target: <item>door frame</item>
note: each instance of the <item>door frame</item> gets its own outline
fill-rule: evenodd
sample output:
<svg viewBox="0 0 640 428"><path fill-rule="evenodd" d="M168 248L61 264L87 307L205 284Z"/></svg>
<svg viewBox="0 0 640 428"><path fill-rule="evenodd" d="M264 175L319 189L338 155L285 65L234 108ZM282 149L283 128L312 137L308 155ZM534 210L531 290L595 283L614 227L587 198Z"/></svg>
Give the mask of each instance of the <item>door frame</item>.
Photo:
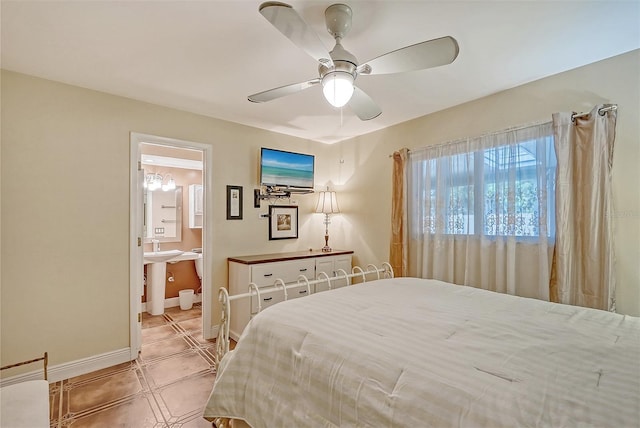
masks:
<svg viewBox="0 0 640 428"><path fill-rule="evenodd" d="M141 293L143 289L143 260L142 213L139 202L143 195L141 193L142 185L139 181L139 170L141 166L141 144L151 144L203 151L203 187L204 209L202 238L203 253L202 294L202 330L204 339L211 339L216 336L215 329L212 325L212 294L211 279L213 278L211 269L213 257L213 224L212 220L213 206L212 190L213 186L213 157L212 146L207 144L131 132L130 137L130 259L129 267L130 289L130 342L131 360L136 359L141 348Z"/></svg>

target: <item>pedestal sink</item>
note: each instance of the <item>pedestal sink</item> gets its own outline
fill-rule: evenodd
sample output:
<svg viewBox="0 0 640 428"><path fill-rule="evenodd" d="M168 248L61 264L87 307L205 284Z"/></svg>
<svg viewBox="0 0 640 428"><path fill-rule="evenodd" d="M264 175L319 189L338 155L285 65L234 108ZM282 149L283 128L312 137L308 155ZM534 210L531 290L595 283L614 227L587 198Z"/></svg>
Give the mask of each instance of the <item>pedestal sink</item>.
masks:
<svg viewBox="0 0 640 428"><path fill-rule="evenodd" d="M166 250L168 251L144 252L144 264L148 264L147 269L147 292L146 311L152 315L160 315L164 313L165 288L166 280L166 263L177 258L184 253L180 250Z"/></svg>
<svg viewBox="0 0 640 428"><path fill-rule="evenodd" d="M157 263L170 261L170 260L183 254L183 250L166 250L168 251L146 252L144 254L144 260L145 264L152 263Z"/></svg>

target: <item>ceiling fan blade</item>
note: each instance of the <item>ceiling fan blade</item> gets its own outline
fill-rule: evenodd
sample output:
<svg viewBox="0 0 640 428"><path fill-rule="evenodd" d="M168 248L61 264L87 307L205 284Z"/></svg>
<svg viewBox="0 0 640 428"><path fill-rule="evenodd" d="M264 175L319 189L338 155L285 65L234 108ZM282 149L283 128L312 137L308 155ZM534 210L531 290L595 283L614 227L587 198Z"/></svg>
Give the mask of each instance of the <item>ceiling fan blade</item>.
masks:
<svg viewBox="0 0 640 428"><path fill-rule="evenodd" d="M319 62L329 67L333 64L330 54L317 35L304 21L296 11L290 5L280 2L271 1L260 4L259 12L277 29L297 46Z"/></svg>
<svg viewBox="0 0 640 428"><path fill-rule="evenodd" d="M274 99L293 94L301 91L320 83L321 79L319 77L308 81L284 86L272 89L251 95L248 96L248 100L252 102L258 103L270 101Z"/></svg>
<svg viewBox="0 0 640 428"><path fill-rule="evenodd" d="M349 107L353 110L360 119L364 121L373 119L380 115L382 112L380 108L369 95L357 87L354 87L354 91L352 97L348 103Z"/></svg>
<svg viewBox="0 0 640 428"><path fill-rule="evenodd" d="M380 56L358 67L358 74L384 74L397 73L425 69L435 67L452 63L458 55L459 51L459 47L457 41L453 38L448 36L441 38L435 39L419 43L396 50Z"/></svg>

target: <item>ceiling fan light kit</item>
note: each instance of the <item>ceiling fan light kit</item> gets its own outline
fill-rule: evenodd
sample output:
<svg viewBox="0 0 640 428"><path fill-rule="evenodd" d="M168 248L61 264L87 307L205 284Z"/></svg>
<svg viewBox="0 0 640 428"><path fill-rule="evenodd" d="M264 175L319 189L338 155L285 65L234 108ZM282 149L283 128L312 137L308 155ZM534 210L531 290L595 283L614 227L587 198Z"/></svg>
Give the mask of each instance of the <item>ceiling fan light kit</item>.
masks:
<svg viewBox="0 0 640 428"><path fill-rule="evenodd" d="M322 79L323 93L327 101L333 106L338 108L342 107L348 103L352 96L354 91L354 77L350 73L339 71L334 71L325 75Z"/></svg>
<svg viewBox="0 0 640 428"><path fill-rule="evenodd" d="M248 99L253 102L264 102L302 91L321 82L326 100L333 106L338 108L347 105L362 120L370 120L380 115L382 111L369 95L355 85L358 75L386 74L420 70L449 64L455 60L459 51L457 41L451 37L444 37L415 44L382 55L363 64L359 64L358 60L342 46L341 41L349 32L352 22L352 10L347 4L334 4L325 9L325 21L327 30L335 39L334 49L328 52L318 37L290 5L284 3L269 1L260 5L259 12L278 30L300 48L319 62L318 71L319 77L303 82L280 87L250 95Z"/></svg>

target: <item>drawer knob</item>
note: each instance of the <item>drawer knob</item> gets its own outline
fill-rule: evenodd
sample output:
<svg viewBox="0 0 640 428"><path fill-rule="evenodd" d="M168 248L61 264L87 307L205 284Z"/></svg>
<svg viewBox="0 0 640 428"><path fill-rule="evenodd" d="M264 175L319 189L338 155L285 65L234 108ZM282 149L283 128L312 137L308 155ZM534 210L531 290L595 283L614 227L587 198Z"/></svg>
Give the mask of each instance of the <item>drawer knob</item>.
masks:
<svg viewBox="0 0 640 428"><path fill-rule="evenodd" d="M265 274L262 276L266 277L270 277L274 275L271 273L269 274Z"/></svg>
<svg viewBox="0 0 640 428"><path fill-rule="evenodd" d="M305 268L301 269L298 271L303 272L307 271L307 268Z"/></svg>
<svg viewBox="0 0 640 428"><path fill-rule="evenodd" d="M267 298L263 298L263 301L269 301L273 299L273 297L269 297Z"/></svg>
<svg viewBox="0 0 640 428"><path fill-rule="evenodd" d="M299 294L303 294L307 293L307 290L303 290L299 291Z"/></svg>

